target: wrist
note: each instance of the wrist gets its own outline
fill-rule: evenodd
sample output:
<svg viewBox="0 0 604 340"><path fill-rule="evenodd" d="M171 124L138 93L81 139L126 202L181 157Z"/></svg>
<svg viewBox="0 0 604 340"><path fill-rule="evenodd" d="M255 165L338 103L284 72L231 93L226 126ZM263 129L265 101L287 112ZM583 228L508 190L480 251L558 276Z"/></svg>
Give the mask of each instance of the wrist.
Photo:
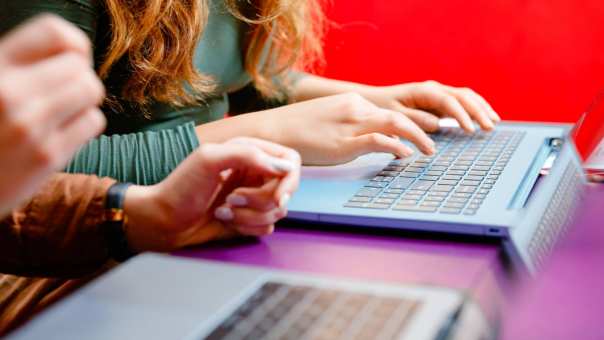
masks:
<svg viewBox="0 0 604 340"><path fill-rule="evenodd" d="M124 202L124 212L128 218L125 228L126 237L130 246L133 251L140 252L154 250L158 250L149 240L161 224L164 218L165 214L163 214L164 209L161 204L161 199L157 192L157 186L131 186L127 192Z"/></svg>

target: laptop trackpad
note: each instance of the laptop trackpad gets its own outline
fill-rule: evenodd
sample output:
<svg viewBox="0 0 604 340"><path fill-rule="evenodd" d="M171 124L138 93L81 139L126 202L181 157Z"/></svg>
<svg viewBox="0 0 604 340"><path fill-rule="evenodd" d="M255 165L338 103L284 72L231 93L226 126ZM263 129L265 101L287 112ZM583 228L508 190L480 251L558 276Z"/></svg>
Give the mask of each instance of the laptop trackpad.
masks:
<svg viewBox="0 0 604 340"><path fill-rule="evenodd" d="M373 153L359 157L355 160L345 164L333 166L304 166L302 169L302 179L322 179L335 178L339 180L346 179L356 180L361 179L368 179L372 178L386 166L390 161L394 159L394 155L387 153Z"/></svg>

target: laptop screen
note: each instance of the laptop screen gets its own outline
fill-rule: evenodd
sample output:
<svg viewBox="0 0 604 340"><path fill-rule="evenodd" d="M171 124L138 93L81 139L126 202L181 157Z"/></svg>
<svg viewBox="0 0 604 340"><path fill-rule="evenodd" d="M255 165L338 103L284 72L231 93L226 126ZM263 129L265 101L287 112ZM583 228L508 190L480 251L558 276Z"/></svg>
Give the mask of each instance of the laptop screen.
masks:
<svg viewBox="0 0 604 340"><path fill-rule="evenodd" d="M583 162L586 162L590 156L599 145L604 138L604 91L594 101L590 107L580 118L576 124L571 134L574 143Z"/></svg>

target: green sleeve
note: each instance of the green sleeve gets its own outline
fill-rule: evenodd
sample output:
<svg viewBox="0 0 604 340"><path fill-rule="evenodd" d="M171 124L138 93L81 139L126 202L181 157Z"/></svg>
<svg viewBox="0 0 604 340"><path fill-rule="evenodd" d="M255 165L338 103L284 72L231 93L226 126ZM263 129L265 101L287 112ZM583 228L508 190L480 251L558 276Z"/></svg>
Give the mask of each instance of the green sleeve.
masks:
<svg viewBox="0 0 604 340"><path fill-rule="evenodd" d="M102 136L91 141L78 152L65 172L78 173L94 174L100 177L110 177L122 182L129 182L141 185L151 185L159 182L169 175L189 154L199 146L193 122L175 128L156 131L148 131L122 135Z"/></svg>

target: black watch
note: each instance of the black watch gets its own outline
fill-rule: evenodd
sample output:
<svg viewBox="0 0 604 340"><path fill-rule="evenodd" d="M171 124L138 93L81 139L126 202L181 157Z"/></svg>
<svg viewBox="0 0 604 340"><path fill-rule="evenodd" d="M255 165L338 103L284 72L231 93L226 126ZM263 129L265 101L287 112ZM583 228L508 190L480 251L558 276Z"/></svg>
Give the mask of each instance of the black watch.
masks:
<svg viewBox="0 0 604 340"><path fill-rule="evenodd" d="M108 247L108 251L110 256L117 261L123 262L136 254L129 247L124 227L127 221L127 217L124 212L123 208L126 192L131 183L116 183L109 188L106 195L106 201L105 206L106 210L104 227L106 240Z"/></svg>

